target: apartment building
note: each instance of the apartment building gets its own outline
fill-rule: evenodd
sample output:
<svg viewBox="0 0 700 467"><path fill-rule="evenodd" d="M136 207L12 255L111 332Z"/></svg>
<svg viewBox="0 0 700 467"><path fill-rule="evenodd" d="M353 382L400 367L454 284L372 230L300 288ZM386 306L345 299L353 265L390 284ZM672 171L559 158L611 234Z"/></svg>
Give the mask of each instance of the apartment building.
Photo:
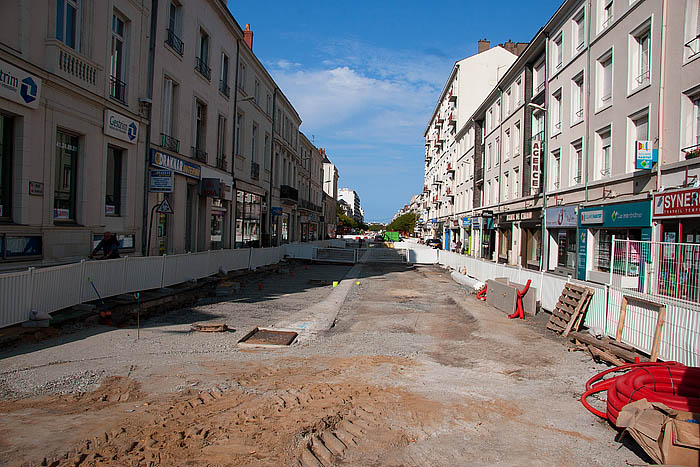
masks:
<svg viewBox="0 0 700 467"><path fill-rule="evenodd" d="M347 204L349 212L348 215L354 219L359 222L363 222L363 214L361 210L361 204L359 195L357 194L355 190L348 188L341 188L338 193L338 199L343 201Z"/></svg>
<svg viewBox="0 0 700 467"><path fill-rule="evenodd" d="M299 173L299 228L301 242L316 240L320 238L321 217L323 216L323 197L322 193L323 173L323 158L321 153L304 134L300 132L300 149L301 165Z"/></svg>
<svg viewBox="0 0 700 467"><path fill-rule="evenodd" d="M455 202L457 187L455 174L458 162L463 165L467 163L460 153L460 145L457 139L458 130L463 128L473 112L495 85L503 72L508 69L517 56L508 51L503 45L491 48L488 40L479 41L478 53L472 56L456 62L435 106L433 113L424 133L426 150L425 151L424 192L429 199L422 205L427 213L422 215L423 236L442 238L446 249L460 236L460 212L457 207L463 198L461 197Z"/></svg>
<svg viewBox="0 0 700 467"><path fill-rule="evenodd" d="M333 164L326 154L325 148L320 148L320 151L323 156L323 188L324 210L323 223L325 226L325 231L326 238L333 238L336 236L337 222L337 212L338 186L339 173L335 164Z"/></svg>
<svg viewBox="0 0 700 467"><path fill-rule="evenodd" d="M151 3L141 0L115 0L108 2L86 2L75 0L55 0L44 2L4 2L0 21L0 184L0 269L8 269L68 262L84 258L107 230L117 235L122 252L129 254L141 251L140 227L143 221L143 198L147 127L147 79L148 47L139 39L149 27Z"/></svg>

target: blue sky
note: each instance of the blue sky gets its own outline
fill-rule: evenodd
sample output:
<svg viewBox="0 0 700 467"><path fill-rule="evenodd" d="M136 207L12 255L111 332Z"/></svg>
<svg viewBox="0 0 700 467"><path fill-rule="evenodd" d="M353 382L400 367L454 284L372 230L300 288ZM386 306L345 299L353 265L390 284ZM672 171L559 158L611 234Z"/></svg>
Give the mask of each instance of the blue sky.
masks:
<svg viewBox="0 0 700 467"><path fill-rule="evenodd" d="M254 33L254 50L303 119L301 130L319 147L323 147L340 172L339 187L350 187L358 191L367 221L386 222L423 187L424 129L454 62L475 53L478 39L487 38L494 45L509 40L527 42L561 5L561 0L502 0L498 2L456 1L357 1L353 2L303 1L294 6L291 2L241 2L228 0L229 8L241 26L249 22Z"/></svg>

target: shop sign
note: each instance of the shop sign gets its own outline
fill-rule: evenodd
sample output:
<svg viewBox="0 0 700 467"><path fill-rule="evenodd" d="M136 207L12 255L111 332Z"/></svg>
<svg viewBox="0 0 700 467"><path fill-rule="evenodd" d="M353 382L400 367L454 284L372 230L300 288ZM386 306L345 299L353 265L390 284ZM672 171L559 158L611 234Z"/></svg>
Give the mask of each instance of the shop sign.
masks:
<svg viewBox="0 0 700 467"><path fill-rule="evenodd" d="M201 175L201 168L200 166L173 156L171 156L162 152L151 149L151 163L153 166L172 170L177 173L196 179L200 179Z"/></svg>
<svg viewBox="0 0 700 467"><path fill-rule="evenodd" d="M318 222L318 215L314 213L312 213L310 217L311 222Z"/></svg>
<svg viewBox="0 0 700 467"><path fill-rule="evenodd" d="M70 213L69 209L66 209L54 208L54 219L69 219L69 215Z"/></svg>
<svg viewBox="0 0 700 467"><path fill-rule="evenodd" d="M531 195L535 195L539 194L540 186L540 160L543 142L539 140L533 139L531 143Z"/></svg>
<svg viewBox="0 0 700 467"><path fill-rule="evenodd" d="M534 217L534 213L531 211L527 212L521 212L519 216L520 220L529 220L533 218Z"/></svg>
<svg viewBox="0 0 700 467"><path fill-rule="evenodd" d="M588 234L587 229L583 229L578 232L579 237L578 240L578 251L577 272L577 276L579 280L587 280L586 274L587 244L587 236Z"/></svg>
<svg viewBox="0 0 700 467"><path fill-rule="evenodd" d="M654 205L653 214L654 218L696 216L700 215L700 188L664 193L659 193L654 196Z"/></svg>
<svg viewBox="0 0 700 467"><path fill-rule="evenodd" d="M44 182L29 181L29 194L35 196L43 196L44 190Z"/></svg>
<svg viewBox="0 0 700 467"><path fill-rule="evenodd" d="M462 226L465 227L469 227L471 224L471 218L469 217L462 217L461 222L462 220Z"/></svg>
<svg viewBox="0 0 700 467"><path fill-rule="evenodd" d="M602 224L604 220L603 210L593 210L589 211L581 211L581 224Z"/></svg>
<svg viewBox="0 0 700 467"><path fill-rule="evenodd" d="M577 208L574 206L565 206L561 207L555 207L547 209L546 216L546 228L558 228L577 227Z"/></svg>
<svg viewBox="0 0 700 467"><path fill-rule="evenodd" d="M635 145L636 159L636 169L644 169L651 170L653 163L657 161L658 156L658 152L652 148L652 142L647 140L645 141L636 141Z"/></svg>
<svg viewBox="0 0 700 467"><path fill-rule="evenodd" d="M30 74L4 61L0 60L0 97L2 97L30 108L37 109L39 105L42 83L41 79Z"/></svg>
<svg viewBox="0 0 700 467"><path fill-rule="evenodd" d="M514 213L512 214L506 214L505 217L505 222L510 222L514 221L518 219L518 215Z"/></svg>
<svg viewBox="0 0 700 467"><path fill-rule="evenodd" d="M150 179L149 192L156 192L169 193L173 191L173 180L172 171L163 169L150 169Z"/></svg>
<svg viewBox="0 0 700 467"><path fill-rule="evenodd" d="M430 223L435 224L437 224L437 219L435 218L431 219L430 218Z"/></svg>
<svg viewBox="0 0 700 467"><path fill-rule="evenodd" d="M104 134L134 144L137 142L139 127L138 122L118 113L108 109L105 109L104 116Z"/></svg>
<svg viewBox="0 0 700 467"><path fill-rule="evenodd" d="M494 216L494 215L493 211L489 210L484 210L483 212L482 210L481 216L484 218L493 218Z"/></svg>
<svg viewBox="0 0 700 467"><path fill-rule="evenodd" d="M480 230L481 226L481 218L479 217L474 217L476 218L472 218L472 228L476 230Z"/></svg>
<svg viewBox="0 0 700 467"><path fill-rule="evenodd" d="M200 195L207 197L217 198L221 198L222 191L222 187L221 180L217 178L203 178L200 182Z"/></svg>
<svg viewBox="0 0 700 467"><path fill-rule="evenodd" d="M281 207L273 207L272 206L271 211L272 216L281 216L283 211Z"/></svg>

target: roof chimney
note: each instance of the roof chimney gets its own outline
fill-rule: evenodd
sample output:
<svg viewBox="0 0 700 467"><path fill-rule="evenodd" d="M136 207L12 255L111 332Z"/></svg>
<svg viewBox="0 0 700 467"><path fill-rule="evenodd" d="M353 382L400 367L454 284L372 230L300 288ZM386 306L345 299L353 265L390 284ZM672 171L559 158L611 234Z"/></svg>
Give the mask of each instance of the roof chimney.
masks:
<svg viewBox="0 0 700 467"><path fill-rule="evenodd" d="M246 24L244 32L244 40L250 49L252 50L253 44L253 33L250 29L250 24Z"/></svg>
<svg viewBox="0 0 700 467"><path fill-rule="evenodd" d="M490 41L485 38L486 39L480 40L478 42L478 53L481 53L490 49Z"/></svg>

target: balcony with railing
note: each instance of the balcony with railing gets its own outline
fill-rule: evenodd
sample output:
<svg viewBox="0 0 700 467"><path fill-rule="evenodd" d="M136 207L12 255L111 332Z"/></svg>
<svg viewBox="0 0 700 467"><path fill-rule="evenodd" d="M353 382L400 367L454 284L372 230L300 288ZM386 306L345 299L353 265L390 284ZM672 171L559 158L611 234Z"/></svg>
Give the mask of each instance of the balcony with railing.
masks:
<svg viewBox="0 0 700 467"><path fill-rule="evenodd" d="M681 149L681 151L683 155L685 160L688 160L696 158L700 158L700 143Z"/></svg>
<svg viewBox="0 0 700 467"><path fill-rule="evenodd" d="M225 154L220 154L216 159L216 167L219 169L226 171L227 169L227 158Z"/></svg>
<svg viewBox="0 0 700 467"><path fill-rule="evenodd" d="M454 117L454 114L450 114L448 118L448 125L452 126L456 125L457 121L456 122L456 117Z"/></svg>
<svg viewBox="0 0 700 467"><path fill-rule="evenodd" d="M46 66L47 70L60 76L77 85L95 92L99 74L100 67L79 52L69 47L57 40L52 39L47 41Z"/></svg>
<svg viewBox="0 0 700 467"><path fill-rule="evenodd" d="M123 104L126 104L126 90L127 86L124 82L113 76L110 76L110 97L115 100Z"/></svg>
<svg viewBox="0 0 700 467"><path fill-rule="evenodd" d="M220 92L226 96L227 97L229 97L230 93L230 88L228 84L223 80L220 80L219 88Z"/></svg>
<svg viewBox="0 0 700 467"><path fill-rule="evenodd" d="M207 152L200 148L193 146L192 145L191 150L192 158L205 163L207 162Z"/></svg>
<svg viewBox="0 0 700 467"><path fill-rule="evenodd" d="M427 192L426 193L430 191L428 185L424 185L424 189L423 192Z"/></svg>
<svg viewBox="0 0 700 467"><path fill-rule="evenodd" d="M457 100L457 96L453 89L451 89L448 96L448 101L451 102L456 102Z"/></svg>
<svg viewBox="0 0 700 467"><path fill-rule="evenodd" d="M260 167L259 163L253 162L251 162L251 178L254 180L259 180L260 172Z"/></svg>
<svg viewBox="0 0 700 467"><path fill-rule="evenodd" d="M181 56L183 55L184 51L184 43L177 35L174 31L169 28L166 31L166 38L165 43L168 45L176 52Z"/></svg>
<svg viewBox="0 0 700 467"><path fill-rule="evenodd" d="M200 57L195 57L195 70L201 75L205 78L210 81L211 77L211 70L206 61Z"/></svg>
<svg viewBox="0 0 700 467"><path fill-rule="evenodd" d="M179 140L168 135L164 133L161 133L161 139L160 146L165 149L171 151L175 152L179 152L179 144L180 144Z"/></svg>
<svg viewBox="0 0 700 467"><path fill-rule="evenodd" d="M292 203L298 203L298 190L288 185L280 185L280 198L283 202Z"/></svg>
<svg viewBox="0 0 700 467"><path fill-rule="evenodd" d="M448 163L447 165L447 169L446 169L448 173L454 173L455 171L454 167L453 167L452 163Z"/></svg>

